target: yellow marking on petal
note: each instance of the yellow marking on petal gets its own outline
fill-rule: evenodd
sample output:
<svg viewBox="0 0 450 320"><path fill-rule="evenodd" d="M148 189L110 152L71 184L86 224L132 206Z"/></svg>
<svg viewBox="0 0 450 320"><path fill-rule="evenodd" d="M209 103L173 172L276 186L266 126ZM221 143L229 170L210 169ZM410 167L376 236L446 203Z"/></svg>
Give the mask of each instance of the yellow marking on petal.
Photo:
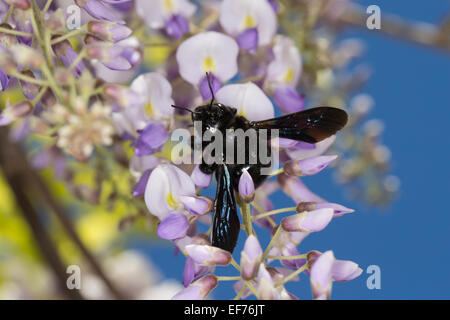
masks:
<svg viewBox="0 0 450 320"><path fill-rule="evenodd" d="M291 67L286 73L284 77L284 81L287 83L289 83L293 80L294 74L293 70Z"/></svg>
<svg viewBox="0 0 450 320"><path fill-rule="evenodd" d="M205 71L210 71L210 72L214 71L215 67L214 61L212 57L206 57L203 62L203 66Z"/></svg>
<svg viewBox="0 0 450 320"><path fill-rule="evenodd" d="M153 108L150 102L149 101L145 107L145 111L148 117L151 118L154 111L153 112Z"/></svg>
<svg viewBox="0 0 450 320"><path fill-rule="evenodd" d="M250 28L254 28L256 24L255 21L255 20L252 16L248 15L247 15L244 20L244 29Z"/></svg>
<svg viewBox="0 0 450 320"><path fill-rule="evenodd" d="M238 113L238 116L241 116L246 117L244 110L244 108L241 108Z"/></svg>
<svg viewBox="0 0 450 320"><path fill-rule="evenodd" d="M164 0L164 8L168 11L170 12L173 11L174 7L172 0Z"/></svg>
<svg viewBox="0 0 450 320"><path fill-rule="evenodd" d="M175 209L176 208L178 207L179 203L173 196L173 195L169 192L167 196L166 200L169 205L170 206Z"/></svg>

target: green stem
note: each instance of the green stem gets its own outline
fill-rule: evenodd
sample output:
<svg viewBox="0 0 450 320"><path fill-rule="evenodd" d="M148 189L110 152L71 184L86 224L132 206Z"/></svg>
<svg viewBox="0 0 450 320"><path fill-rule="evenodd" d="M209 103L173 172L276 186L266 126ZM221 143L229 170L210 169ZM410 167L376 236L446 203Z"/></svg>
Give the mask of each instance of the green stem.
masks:
<svg viewBox="0 0 450 320"><path fill-rule="evenodd" d="M269 255L265 258L271 259L284 260L290 260L305 259L307 258L307 254L300 254L302 255L286 256L273 256Z"/></svg>
<svg viewBox="0 0 450 320"><path fill-rule="evenodd" d="M269 243L265 250L263 255L263 259L261 260L264 260L268 254L268 253L270 249L273 245L281 232L282 229L281 226L279 226L276 231Z"/></svg>
<svg viewBox="0 0 450 320"><path fill-rule="evenodd" d="M78 35L86 31L87 29L87 25L85 25L80 28L72 31L51 41L51 45L52 45L56 44L67 39Z"/></svg>
<svg viewBox="0 0 450 320"><path fill-rule="evenodd" d="M284 168L281 168L273 172L269 175L269 178L280 174L284 172Z"/></svg>
<svg viewBox="0 0 450 320"><path fill-rule="evenodd" d="M275 285L278 286L282 285L288 282L298 275L302 272L306 270L308 265L309 264L306 264L304 265L295 271L293 272L278 283Z"/></svg>
<svg viewBox="0 0 450 320"><path fill-rule="evenodd" d="M237 264L237 262L233 259L235 258L232 258L231 263L240 273L241 271L239 264Z"/></svg>
<svg viewBox="0 0 450 320"><path fill-rule="evenodd" d="M50 30L46 29L45 28L44 37L44 44L46 60L49 65L50 70L54 69L53 68L52 53L52 49L50 44L51 38L51 34Z"/></svg>
<svg viewBox="0 0 450 320"><path fill-rule="evenodd" d="M248 282L247 280L246 284L250 289L254 295L255 295L258 300L259 298L259 297L257 293L257 292L249 280Z"/></svg>
<svg viewBox="0 0 450 320"><path fill-rule="evenodd" d="M42 25L42 17L40 9L37 4L35 0L31 0L31 9L28 11L36 38L41 48L42 52L44 52L47 66L52 72L53 66L50 49L47 49L47 43L51 39L44 39L47 37L51 37L50 33L47 34Z"/></svg>
<svg viewBox="0 0 450 320"><path fill-rule="evenodd" d="M265 210L260 207L254 200L251 204L257 211L261 214L265 213ZM272 227L276 227L277 225L274 220L270 217L267 217L267 221L268 220Z"/></svg>
<svg viewBox="0 0 450 320"><path fill-rule="evenodd" d="M241 299L242 295L243 295L247 287L247 283L246 282L240 291L233 300L237 300Z"/></svg>
<svg viewBox="0 0 450 320"><path fill-rule="evenodd" d="M8 10L7 15L6 15L4 23L8 23L9 20L11 16L14 9L14 5L10 5L9 9Z"/></svg>
<svg viewBox="0 0 450 320"><path fill-rule="evenodd" d="M47 0L47 1L42 11L42 14L45 15L51 5L53 1L54 0Z"/></svg>
<svg viewBox="0 0 450 320"><path fill-rule="evenodd" d="M253 222L254 221L273 215L280 213L296 211L296 207L290 207L286 208L283 208L270 211L260 214L256 216L252 217Z"/></svg>
<svg viewBox="0 0 450 320"><path fill-rule="evenodd" d="M86 55L86 48L83 48L82 50L74 60L70 66L69 69L71 72L77 65Z"/></svg>
<svg viewBox="0 0 450 320"><path fill-rule="evenodd" d="M16 71L15 71L11 73L11 76L20 80L34 84L41 86L47 86L48 84L48 82L43 80L37 79L20 73Z"/></svg>
<svg viewBox="0 0 450 320"><path fill-rule="evenodd" d="M62 103L64 102L64 97L63 93L61 89L57 84L56 81L53 76L47 65L44 65L43 69L42 70L47 79L49 83L50 88L51 87L55 94Z"/></svg>
<svg viewBox="0 0 450 320"><path fill-rule="evenodd" d="M29 37L33 37L35 36L31 33L24 32L16 30L12 30L4 27L0 27L0 33L4 33L19 36Z"/></svg>
<svg viewBox="0 0 450 320"><path fill-rule="evenodd" d="M38 94L36 96L31 102L34 107L39 101L40 101L42 97L45 93L48 88L47 86L43 86L40 90Z"/></svg>
<svg viewBox="0 0 450 320"><path fill-rule="evenodd" d="M218 276L217 279L219 281L234 281L241 280L241 277L239 276Z"/></svg>

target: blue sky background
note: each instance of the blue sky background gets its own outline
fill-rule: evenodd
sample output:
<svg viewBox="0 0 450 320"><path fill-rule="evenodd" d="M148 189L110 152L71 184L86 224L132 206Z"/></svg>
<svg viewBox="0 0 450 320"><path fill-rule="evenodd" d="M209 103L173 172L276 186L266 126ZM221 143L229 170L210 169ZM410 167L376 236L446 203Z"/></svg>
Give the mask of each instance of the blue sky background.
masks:
<svg viewBox="0 0 450 320"><path fill-rule="evenodd" d="M305 180L310 188L331 202L336 202L355 209L355 213L334 220L324 231L309 236L298 248L303 252L313 249L324 251L332 248L337 258L352 260L360 264L365 272L359 278L347 283L334 283L332 298L337 299L450 299L450 211L447 206L450 189L449 151L450 106L450 55L362 30L349 30L344 37L357 37L364 41L367 48L363 61L373 68L373 77L362 91L374 97L376 104L369 117L384 120L386 128L382 140L392 151L392 172L401 179L401 187L398 199L388 209L383 211L365 206L347 197L341 187L333 182L330 170ZM373 0L358 2L364 5L376 4L380 6L382 13L394 13L406 19L435 23L450 9L450 1L444 0L422 1L405 1ZM165 277L181 280L184 264L184 256L173 256L173 251L165 243L157 242L149 247L148 243L134 243L133 246L146 252L160 268ZM370 290L365 286L368 275L365 270L371 264L381 266L381 290ZM290 283L286 288L301 298L311 298L308 276L302 276L300 282ZM235 296L231 286L221 284L214 292L214 299L229 299ZM284 207L292 205L281 193L274 197L275 207ZM233 270L224 268L218 274L233 274ZM240 243L233 255L239 261ZM263 242L269 239L263 237Z"/></svg>

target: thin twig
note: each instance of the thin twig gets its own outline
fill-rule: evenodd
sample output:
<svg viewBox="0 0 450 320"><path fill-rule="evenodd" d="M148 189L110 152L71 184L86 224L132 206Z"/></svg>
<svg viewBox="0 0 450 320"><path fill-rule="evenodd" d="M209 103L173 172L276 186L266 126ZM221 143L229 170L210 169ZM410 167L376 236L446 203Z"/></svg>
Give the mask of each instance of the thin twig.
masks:
<svg viewBox="0 0 450 320"><path fill-rule="evenodd" d="M411 42L429 47L436 48L445 51L446 53L450 53L450 37L442 29L431 24L427 24L416 22L408 22L397 16L381 13L381 28L379 29L369 30ZM368 16L364 9L361 5L353 4L349 4L345 12L339 16L339 21L349 25L368 30L366 23Z"/></svg>

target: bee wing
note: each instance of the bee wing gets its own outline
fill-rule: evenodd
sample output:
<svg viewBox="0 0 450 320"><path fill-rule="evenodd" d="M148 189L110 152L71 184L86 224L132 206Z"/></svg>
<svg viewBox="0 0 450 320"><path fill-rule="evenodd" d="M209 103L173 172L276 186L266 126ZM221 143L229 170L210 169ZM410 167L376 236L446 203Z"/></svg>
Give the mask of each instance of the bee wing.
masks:
<svg viewBox="0 0 450 320"><path fill-rule="evenodd" d="M216 171L217 187L215 203L215 212L213 216L213 228L211 236L211 241L212 245L223 249L232 252L236 244L240 229L240 224L237 212L235 198L230 173L228 167L225 165L220 165Z"/></svg>
<svg viewBox="0 0 450 320"><path fill-rule="evenodd" d="M348 118L347 113L341 109L330 107L318 107L267 120L249 122L251 127L257 129L279 129L279 137L303 141L310 143L316 143L334 134L339 130L343 128L347 122Z"/></svg>

